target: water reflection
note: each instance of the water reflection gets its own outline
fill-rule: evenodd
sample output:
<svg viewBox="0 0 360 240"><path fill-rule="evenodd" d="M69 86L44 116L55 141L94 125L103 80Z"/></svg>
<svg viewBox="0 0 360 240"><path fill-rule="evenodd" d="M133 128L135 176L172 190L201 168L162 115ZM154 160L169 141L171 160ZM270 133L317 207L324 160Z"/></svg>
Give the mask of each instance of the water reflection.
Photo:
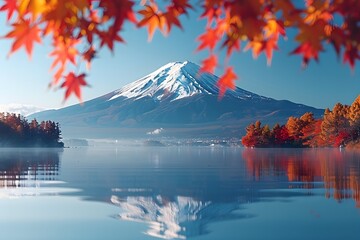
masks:
<svg viewBox="0 0 360 240"><path fill-rule="evenodd" d="M245 218L250 218L252 215L245 215L233 212L240 208L239 203L235 202L215 203L208 201L204 202L191 197L177 196L172 199L159 195L151 197L129 197L123 198L113 195L110 202L122 208L122 212L117 217L122 220L141 222L147 223L149 227L145 234L155 237L166 239L185 239L191 237L202 235L208 233L207 225L212 222Z"/></svg>
<svg viewBox="0 0 360 240"><path fill-rule="evenodd" d="M325 198L333 198L340 202L344 199L352 198L356 202L356 207L360 208L360 153L356 151L341 151L338 149L308 149L304 150L266 149L245 149L242 154L243 158L246 162L246 166L249 173L256 181L262 181L267 176L278 176L285 175L289 181L288 188L305 188L309 189L316 188L325 188Z"/></svg>
<svg viewBox="0 0 360 240"><path fill-rule="evenodd" d="M336 149L255 149L229 148L173 148L143 148L95 149L65 149L63 154L57 151L41 150L0 150L0 198L39 194L43 196L61 195L71 199L80 205L97 202L91 212L115 222L113 226L118 227L126 221L139 222L147 224L146 230L134 227L133 231L142 231L147 235L158 238L171 239L176 238L181 239L214 234L212 226L218 226L220 222L229 221L221 224L229 228L228 239L234 238L234 232L238 232L242 229L230 229L233 220L240 221L245 225L260 219L259 226L263 226L262 211L249 211L250 208L266 203L277 214L282 215L277 210L280 202L286 202L288 210L306 208L301 201L308 200L314 196L318 199L324 199L320 194L340 202L346 202L340 206L350 206L353 210L352 201L359 207L360 177L360 154L352 151L340 151ZM311 209L312 214L317 213L318 206L324 202L317 202ZM67 209L67 204L60 201L56 209ZM307 219L296 216L293 220L304 223ZM333 209L326 209L336 216L340 212ZM104 212L102 208L109 207L110 202L111 211ZM108 218L113 216L121 222ZM84 211L84 220L88 218ZM339 206L334 201L327 201ZM124 228L124 232L132 230Z"/></svg>
<svg viewBox="0 0 360 240"><path fill-rule="evenodd" d="M42 184L46 184L58 181L59 170L60 166L59 154L59 150L25 149L0 149L0 188L2 197L10 194L15 195L22 195L24 194L29 195L29 191L20 190L25 188L37 188ZM20 189L15 193L14 189Z"/></svg>
<svg viewBox="0 0 360 240"><path fill-rule="evenodd" d="M356 202L356 206L360 208L360 153L352 151L342 151L334 149L238 149L234 151L227 149L218 150L200 149L195 149L188 152L168 150L150 150L138 159L130 157L131 162L118 161L118 167L113 169L114 174L106 172L106 180L112 182L109 195L110 202L120 208L117 218L124 221L133 221L147 223L148 229L145 234L163 239L182 238L188 238L208 234L209 223L214 223L226 220L244 219L258 217L255 215L244 214L245 204L264 201L291 200L301 197L306 198L319 194L318 190L311 193L312 189L317 189L324 192L325 197L335 199L340 202L344 199L352 199ZM93 195L90 199L96 198L96 192L85 191Z"/></svg>

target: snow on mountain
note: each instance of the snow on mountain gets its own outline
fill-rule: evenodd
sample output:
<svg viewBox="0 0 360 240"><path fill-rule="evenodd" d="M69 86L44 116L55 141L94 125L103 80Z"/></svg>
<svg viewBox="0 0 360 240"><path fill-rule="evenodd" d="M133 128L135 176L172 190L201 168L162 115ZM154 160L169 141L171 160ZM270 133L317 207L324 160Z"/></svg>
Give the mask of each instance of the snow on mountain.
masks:
<svg viewBox="0 0 360 240"><path fill-rule="evenodd" d="M146 136L153 135L185 137L240 136L244 133L245 128L249 123L259 120L270 125L277 123L285 123L289 116L300 116L306 112L313 112L315 117L321 116L322 110L284 100L277 100L260 96L237 87L233 90L227 90L223 99L219 101L218 97L219 89L217 83L219 78L212 74L200 72L200 67L193 63L185 61L169 63L150 74L117 90L86 102L82 105L78 104L61 109L40 112L30 116L42 120L50 119L61 124L64 136L79 137L102 138L124 136ZM154 129L164 129L160 130L154 131Z"/></svg>
<svg viewBox="0 0 360 240"><path fill-rule="evenodd" d="M205 93L211 95L218 95L219 89L217 85L218 77L212 74L200 72L200 67L193 63L187 61L183 62L173 62L167 64L150 74L113 92L112 96L109 99L110 101L120 97L124 97L138 99L145 97L152 97L153 99L161 101L166 100L173 101L198 94ZM245 91L239 88L234 89L236 90L228 90L227 95L241 99L258 98L261 96Z"/></svg>

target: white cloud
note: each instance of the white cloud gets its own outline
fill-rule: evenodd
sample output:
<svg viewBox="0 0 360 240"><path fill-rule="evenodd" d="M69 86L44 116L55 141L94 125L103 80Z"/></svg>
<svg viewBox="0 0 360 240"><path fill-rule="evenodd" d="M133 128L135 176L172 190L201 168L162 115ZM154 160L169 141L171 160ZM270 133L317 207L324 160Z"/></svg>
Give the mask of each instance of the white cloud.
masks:
<svg viewBox="0 0 360 240"><path fill-rule="evenodd" d="M158 129L153 130L155 131L147 132L148 135L157 135L161 133L161 132L165 130L162 128L160 128Z"/></svg>
<svg viewBox="0 0 360 240"><path fill-rule="evenodd" d="M4 112L20 114L24 116L27 116L31 114L45 110L47 109L40 107L31 105L21 104L0 104L0 112Z"/></svg>

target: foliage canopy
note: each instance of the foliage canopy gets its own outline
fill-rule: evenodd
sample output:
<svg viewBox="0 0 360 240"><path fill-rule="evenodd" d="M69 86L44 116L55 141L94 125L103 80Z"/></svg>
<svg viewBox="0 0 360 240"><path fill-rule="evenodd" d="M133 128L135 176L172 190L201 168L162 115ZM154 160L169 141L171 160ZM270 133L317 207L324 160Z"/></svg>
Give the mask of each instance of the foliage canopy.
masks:
<svg viewBox="0 0 360 240"><path fill-rule="evenodd" d="M31 58L34 44L41 43L43 38L48 37L52 39L52 51L49 55L54 59L51 68L53 72L52 87L59 86L65 89L65 100L73 93L81 100L81 87L88 85L86 81L86 73L70 71L68 65L78 65L85 60L88 67L96 55L104 46L113 51L115 42L125 42L120 33L125 23L128 22L137 26L147 28L149 40L158 29L165 35L171 32L172 27L182 28L181 16L188 15L189 11L200 8L200 17L207 21L204 31L198 38L198 51L208 50L208 57L202 61L202 71L214 72L219 63L217 51L224 48L227 52L226 59L220 60L226 63L228 59L234 52L238 52L242 49L252 51L254 58L264 53L270 65L274 50L278 50L278 44L279 38L286 38L286 33L289 28L295 29L296 33L295 40L297 45L291 54L297 54L302 56L304 66L312 59L318 61L320 52L324 51L324 46L328 44L332 45L338 56L342 56L344 62L354 68L355 64L360 58L360 0L306 0L302 1L288 0L207 0L194 2L189 0L169 0L164 2L157 0L142 0L140 4L132 0L4 0L4 4L0 7L0 11L6 14L10 29L5 38L12 40L10 55L23 47ZM224 74L219 78L220 95L224 94L226 89L235 87L234 82L237 78L232 67L225 64Z"/></svg>

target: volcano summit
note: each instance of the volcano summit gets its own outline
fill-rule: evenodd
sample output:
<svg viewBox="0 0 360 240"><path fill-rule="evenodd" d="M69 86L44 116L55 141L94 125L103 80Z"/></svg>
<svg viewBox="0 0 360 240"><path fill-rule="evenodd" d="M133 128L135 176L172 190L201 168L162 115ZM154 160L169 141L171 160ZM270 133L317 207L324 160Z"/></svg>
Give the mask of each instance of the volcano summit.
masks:
<svg viewBox="0 0 360 240"><path fill-rule="evenodd" d="M49 110L31 115L39 120L46 119L51 119L60 123L65 137L145 137L146 133L155 129L165 129L160 133L166 136L183 137L196 137L233 136L240 137L248 123L258 120L272 124L277 122L284 123L289 116L299 116L306 112L313 112L316 117L320 116L323 112L322 110L284 100L277 100L257 95L237 87L233 90L227 90L223 98L219 101L218 97L219 89L217 85L218 77L208 73L201 73L198 65L187 61L169 63L150 74L115 91L86 102L82 105L79 104L57 110Z"/></svg>

